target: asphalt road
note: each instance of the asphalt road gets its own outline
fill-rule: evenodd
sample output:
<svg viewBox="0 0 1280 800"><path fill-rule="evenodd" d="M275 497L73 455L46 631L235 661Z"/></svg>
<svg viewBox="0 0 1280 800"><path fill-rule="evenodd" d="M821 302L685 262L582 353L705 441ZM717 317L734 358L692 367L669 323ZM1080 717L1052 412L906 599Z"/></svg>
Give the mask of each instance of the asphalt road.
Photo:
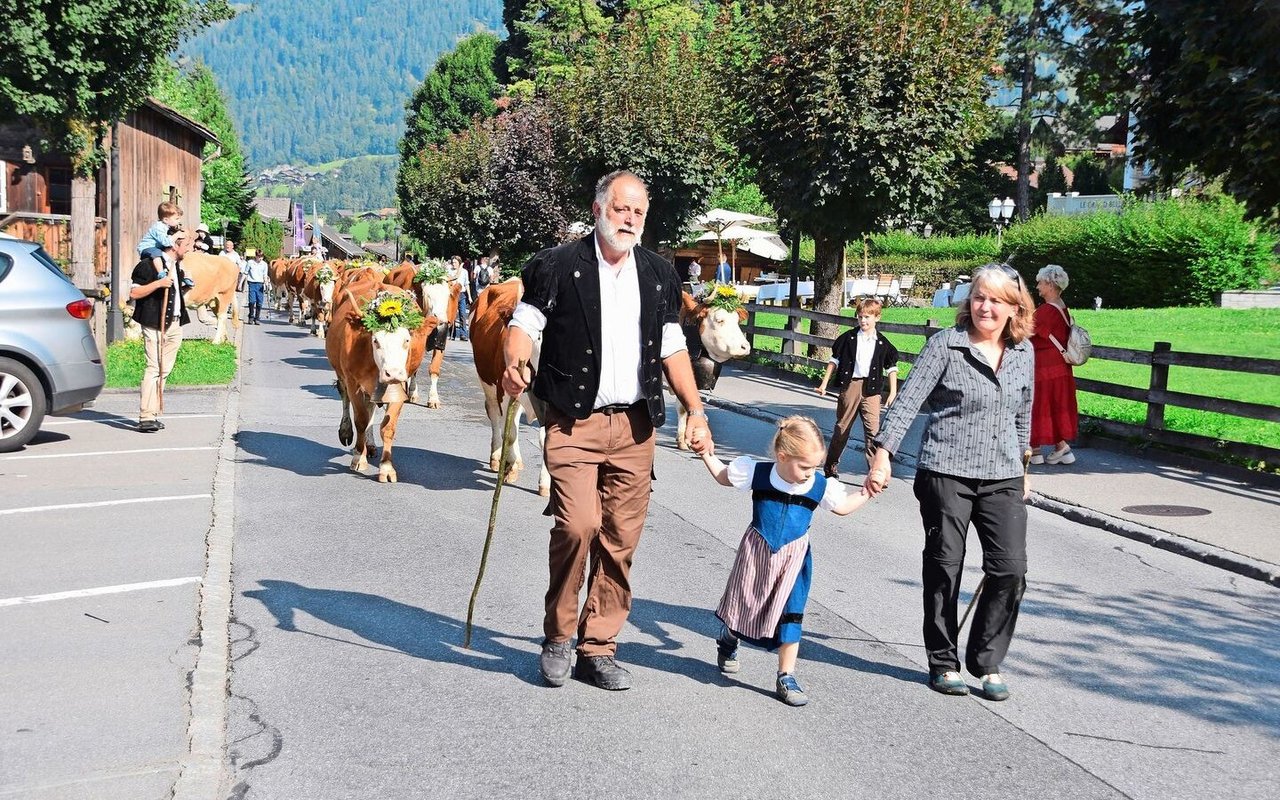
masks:
<svg viewBox="0 0 1280 800"><path fill-rule="evenodd" d="M614 694L574 681L559 689L542 687L537 669L548 523L532 469L503 493L499 527L478 605L474 650L462 650L462 627L485 532L494 476L487 469L488 430L466 344L453 343L441 382L444 409L406 408L395 445L400 484L377 484L374 469L355 475L337 439L339 408L321 341L275 320L245 331L236 508L230 738L235 798L688 797L916 797L941 791L950 797L1135 798L1271 798L1280 782L1280 592L1270 586L1031 509L1029 584L1015 641L1004 671L1014 696L1002 704L930 693L920 637L919 522L909 483L897 479L890 491L851 518L819 517L814 527L815 579L798 674L812 701L803 709L788 708L773 697L774 656L744 650L742 672L729 679L715 670L714 609L750 510L749 499L714 483L698 460L673 449L670 426L661 432L652 505L633 571L634 605L618 656L634 670L635 689ZM712 408L711 421L721 455L766 454L771 425ZM965 602L979 575L976 545L966 575ZM526 430L526 454L537 453L536 435Z"/></svg>

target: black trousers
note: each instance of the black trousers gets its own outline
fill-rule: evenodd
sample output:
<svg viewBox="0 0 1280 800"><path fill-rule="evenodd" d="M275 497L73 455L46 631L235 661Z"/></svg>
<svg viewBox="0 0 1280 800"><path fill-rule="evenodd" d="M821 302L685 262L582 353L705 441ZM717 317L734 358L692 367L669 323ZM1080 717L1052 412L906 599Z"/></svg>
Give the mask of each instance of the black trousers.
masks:
<svg viewBox="0 0 1280 800"><path fill-rule="evenodd" d="M974 610L966 649L965 667L975 677L998 671L1012 639L1025 586L1027 513L1023 493L1023 478L988 480L961 478L920 469L913 483L925 531L922 572L924 613L923 636L932 675L960 669L957 654L958 602L968 529L972 522L982 547L985 584Z"/></svg>

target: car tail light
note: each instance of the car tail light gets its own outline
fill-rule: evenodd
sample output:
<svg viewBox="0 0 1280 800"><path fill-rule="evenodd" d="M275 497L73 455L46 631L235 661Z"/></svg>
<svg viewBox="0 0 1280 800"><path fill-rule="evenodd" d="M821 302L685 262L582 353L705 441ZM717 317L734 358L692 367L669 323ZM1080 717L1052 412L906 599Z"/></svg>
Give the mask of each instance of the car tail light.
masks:
<svg viewBox="0 0 1280 800"><path fill-rule="evenodd" d="M68 303L66 309L69 314L79 319L86 320L92 316L93 312L93 301L87 298Z"/></svg>

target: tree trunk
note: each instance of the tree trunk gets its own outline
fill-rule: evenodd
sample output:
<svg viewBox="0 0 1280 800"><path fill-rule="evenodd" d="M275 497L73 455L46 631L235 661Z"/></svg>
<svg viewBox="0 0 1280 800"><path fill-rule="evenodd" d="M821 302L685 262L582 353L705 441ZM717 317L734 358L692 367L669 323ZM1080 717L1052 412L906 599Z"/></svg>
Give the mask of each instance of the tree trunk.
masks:
<svg viewBox="0 0 1280 800"><path fill-rule="evenodd" d="M1031 144L1033 91L1035 78L1035 61L1037 54L1036 42L1040 24L1042 0L1034 0L1028 19L1024 40L1020 98L1017 119L1017 150L1015 203L1017 218L1024 221L1028 218L1030 209Z"/></svg>
<svg viewBox="0 0 1280 800"><path fill-rule="evenodd" d="M71 206L70 225L72 278L75 285L82 289L98 289L98 281L95 273L96 191L96 179L92 177L78 177L73 177L71 188Z"/></svg>
<svg viewBox="0 0 1280 800"><path fill-rule="evenodd" d="M840 313L843 297L842 268L845 240L819 234L815 236L814 301L814 311L835 315ZM833 323L813 321L810 328L811 335L833 339L840 334L840 326ZM830 358L831 348L810 345L809 357L824 361Z"/></svg>

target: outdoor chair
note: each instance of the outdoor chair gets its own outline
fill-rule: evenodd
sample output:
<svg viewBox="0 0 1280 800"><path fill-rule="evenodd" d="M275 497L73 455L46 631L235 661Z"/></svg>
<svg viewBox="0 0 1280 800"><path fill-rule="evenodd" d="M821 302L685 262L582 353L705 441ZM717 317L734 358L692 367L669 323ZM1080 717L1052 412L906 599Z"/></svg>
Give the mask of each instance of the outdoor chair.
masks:
<svg viewBox="0 0 1280 800"><path fill-rule="evenodd" d="M898 293L891 301L893 305L905 306L909 304L911 291L914 285L915 274L902 274L898 280Z"/></svg>
<svg viewBox="0 0 1280 800"><path fill-rule="evenodd" d="M886 299L887 300L892 293L893 274L889 273L879 273L875 292L875 296Z"/></svg>

